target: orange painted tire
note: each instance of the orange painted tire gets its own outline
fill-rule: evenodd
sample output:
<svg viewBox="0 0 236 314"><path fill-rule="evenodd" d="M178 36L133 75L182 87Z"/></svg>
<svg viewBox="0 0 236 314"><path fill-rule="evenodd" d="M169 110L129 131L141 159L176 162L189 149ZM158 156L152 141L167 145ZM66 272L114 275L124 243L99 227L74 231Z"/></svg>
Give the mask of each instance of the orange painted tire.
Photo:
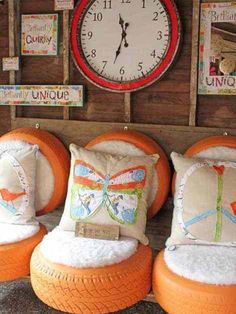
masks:
<svg viewBox="0 0 236 314"><path fill-rule="evenodd" d="M40 252L39 246L36 248L32 256L31 263L31 280L33 288L37 296L45 303L55 309L71 313L82 314L98 314L114 312L125 308L131 306L136 303L147 295L151 287L152 252L150 248L139 244L137 252L132 256L121 263L100 268L94 268L82 269L65 266L53 263L44 258Z"/></svg>
<svg viewBox="0 0 236 314"><path fill-rule="evenodd" d="M141 133L134 131L122 131L114 131L108 132L97 137L91 141L86 145L86 148L91 148L96 145L102 142L115 140L116 141L123 141L132 144L144 152L148 155L157 153L160 157L156 165L156 169L158 180L158 188L156 196L154 201L148 211L148 218L151 218L157 214L166 200L168 196L170 183L170 169L168 160L162 148L153 140L147 136Z"/></svg>
<svg viewBox="0 0 236 314"><path fill-rule="evenodd" d="M0 139L0 141L13 140L19 140L24 141L31 144L37 144L39 147L41 152L47 159L52 169L54 176L54 191L52 196L50 200L46 206L39 211L37 211L37 216L45 214L52 211L56 208L65 200L67 189L68 178L69 174L70 160L69 154L63 144L53 135L48 132L39 129L29 128L21 128L12 131L4 135Z"/></svg>
<svg viewBox="0 0 236 314"><path fill-rule="evenodd" d="M42 225L40 225L40 230L36 234L31 237L21 241L9 244L4 245L0 245L0 282L8 281L17 279L24 276L28 275L30 271L30 262L31 256L35 247L41 242L44 236L47 232L45 227Z"/></svg>
<svg viewBox="0 0 236 314"><path fill-rule="evenodd" d="M236 285L214 285L199 283L195 281L189 280L179 276L172 272L167 266L164 260L164 252L161 252L156 259L153 271L153 290L157 301L163 308L166 311L170 314L225 314L236 314Z"/></svg>
<svg viewBox="0 0 236 314"><path fill-rule="evenodd" d="M222 146L230 148L236 148L236 137L234 136L211 136L213 137L208 137L197 142L193 145L186 151L184 155L190 157L192 157L201 152L210 148L216 147L218 146ZM174 173L172 180L172 195L174 195L175 191L175 189L176 173Z"/></svg>

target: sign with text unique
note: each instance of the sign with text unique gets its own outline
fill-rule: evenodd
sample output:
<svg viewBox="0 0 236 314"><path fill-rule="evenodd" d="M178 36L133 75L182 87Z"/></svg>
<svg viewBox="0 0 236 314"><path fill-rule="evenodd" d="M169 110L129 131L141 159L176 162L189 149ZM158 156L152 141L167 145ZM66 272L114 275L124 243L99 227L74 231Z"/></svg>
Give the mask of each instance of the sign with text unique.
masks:
<svg viewBox="0 0 236 314"><path fill-rule="evenodd" d="M236 95L236 2L222 2L220 3L202 3L201 7L200 36L199 59L199 94Z"/></svg>
<svg viewBox="0 0 236 314"><path fill-rule="evenodd" d="M22 15L21 18L21 54L27 56L56 56L58 53L58 14L36 14L32 15Z"/></svg>
<svg viewBox="0 0 236 314"><path fill-rule="evenodd" d="M74 0L55 0L55 9L56 11L63 10L73 10L74 8Z"/></svg>
<svg viewBox="0 0 236 314"><path fill-rule="evenodd" d="M83 86L79 85L73 85L69 86L65 85L50 85L46 86L37 85L33 86L29 85L0 85L0 105L12 105L35 106L58 106L83 107Z"/></svg>
<svg viewBox="0 0 236 314"><path fill-rule="evenodd" d="M5 71L18 71L19 69L19 57L4 57L6 58L2 58L2 70Z"/></svg>

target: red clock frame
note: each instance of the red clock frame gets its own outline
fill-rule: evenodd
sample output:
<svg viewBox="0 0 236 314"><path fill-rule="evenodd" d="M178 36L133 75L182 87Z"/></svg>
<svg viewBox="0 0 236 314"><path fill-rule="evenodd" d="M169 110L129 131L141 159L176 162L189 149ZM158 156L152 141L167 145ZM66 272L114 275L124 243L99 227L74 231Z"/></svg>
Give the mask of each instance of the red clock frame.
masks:
<svg viewBox="0 0 236 314"><path fill-rule="evenodd" d="M79 22L83 15L84 11L88 4L89 4L90 0L81 0L75 9L71 25L71 44L73 55L74 61L77 67L82 74L90 81L94 84L100 87L111 91L122 92L129 92L141 89L150 85L161 78L167 71L173 62L179 49L181 36L181 24L178 11L176 6L172 0L161 0L168 14L171 32L169 48L160 64L150 74L144 78L141 78L131 82L124 82L124 83L109 81L94 72L87 63L84 56L82 55L78 46L77 34L78 26Z"/></svg>

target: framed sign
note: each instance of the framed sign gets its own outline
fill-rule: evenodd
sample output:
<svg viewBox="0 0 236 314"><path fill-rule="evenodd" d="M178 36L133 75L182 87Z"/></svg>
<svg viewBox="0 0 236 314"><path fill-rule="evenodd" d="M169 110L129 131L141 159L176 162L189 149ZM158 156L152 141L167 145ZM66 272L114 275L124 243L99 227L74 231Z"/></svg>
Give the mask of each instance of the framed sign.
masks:
<svg viewBox="0 0 236 314"><path fill-rule="evenodd" d="M37 85L33 86L29 85L0 85L0 105L12 105L35 106L58 106L83 107L83 86L79 85L74 85L70 86L64 85L47 85Z"/></svg>
<svg viewBox="0 0 236 314"><path fill-rule="evenodd" d="M64 10L73 10L74 8L74 0L55 0L54 7L55 5L55 11Z"/></svg>
<svg viewBox="0 0 236 314"><path fill-rule="evenodd" d="M32 15L21 15L21 54L25 56L56 56L58 53L58 14L36 14Z"/></svg>
<svg viewBox="0 0 236 314"><path fill-rule="evenodd" d="M5 71L19 71L19 57L4 57L6 58L2 58L2 70Z"/></svg>
<svg viewBox="0 0 236 314"><path fill-rule="evenodd" d="M201 7L200 34L199 67L199 88L198 90L199 94L210 94L231 95L236 94L236 2L227 2L223 3L203 3Z"/></svg>

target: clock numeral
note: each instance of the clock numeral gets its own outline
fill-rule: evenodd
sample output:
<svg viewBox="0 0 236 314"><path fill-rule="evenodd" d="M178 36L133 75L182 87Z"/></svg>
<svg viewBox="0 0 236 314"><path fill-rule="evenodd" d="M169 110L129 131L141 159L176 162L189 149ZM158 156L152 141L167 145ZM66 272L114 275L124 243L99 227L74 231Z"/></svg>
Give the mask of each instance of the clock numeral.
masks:
<svg viewBox="0 0 236 314"><path fill-rule="evenodd" d="M92 58L96 58L97 55L96 54L97 50L96 52L96 49L92 49L91 52L91 56Z"/></svg>
<svg viewBox="0 0 236 314"><path fill-rule="evenodd" d="M142 8L146 8L146 0L142 0Z"/></svg>
<svg viewBox="0 0 236 314"><path fill-rule="evenodd" d="M104 0L104 9L112 9L112 1L110 0Z"/></svg>
<svg viewBox="0 0 236 314"><path fill-rule="evenodd" d="M158 12L154 12L153 15L154 15L153 20L154 21L158 21L158 14L159 16Z"/></svg>
<svg viewBox="0 0 236 314"><path fill-rule="evenodd" d="M125 74L124 66L123 65L120 69L120 74L123 75Z"/></svg>
<svg viewBox="0 0 236 314"><path fill-rule="evenodd" d="M101 12L97 13L94 13L93 16L93 21L99 21L99 22L103 20L103 16Z"/></svg>
<svg viewBox="0 0 236 314"><path fill-rule="evenodd" d="M90 30L87 34L87 35L90 40L93 36L93 32L91 31Z"/></svg>
<svg viewBox="0 0 236 314"><path fill-rule="evenodd" d="M131 0L121 0L121 3L124 4L131 3Z"/></svg>
<svg viewBox="0 0 236 314"><path fill-rule="evenodd" d="M161 40L163 38L163 34L162 31L158 31L157 40Z"/></svg>
<svg viewBox="0 0 236 314"><path fill-rule="evenodd" d="M109 61L102 61L103 65L103 67L101 73L103 72L108 62Z"/></svg>
<svg viewBox="0 0 236 314"><path fill-rule="evenodd" d="M151 54L150 55L154 58L156 58L157 54L156 55L156 50L153 50Z"/></svg>
<svg viewBox="0 0 236 314"><path fill-rule="evenodd" d="M143 62L139 62L138 67L138 71L142 71L143 69Z"/></svg>

